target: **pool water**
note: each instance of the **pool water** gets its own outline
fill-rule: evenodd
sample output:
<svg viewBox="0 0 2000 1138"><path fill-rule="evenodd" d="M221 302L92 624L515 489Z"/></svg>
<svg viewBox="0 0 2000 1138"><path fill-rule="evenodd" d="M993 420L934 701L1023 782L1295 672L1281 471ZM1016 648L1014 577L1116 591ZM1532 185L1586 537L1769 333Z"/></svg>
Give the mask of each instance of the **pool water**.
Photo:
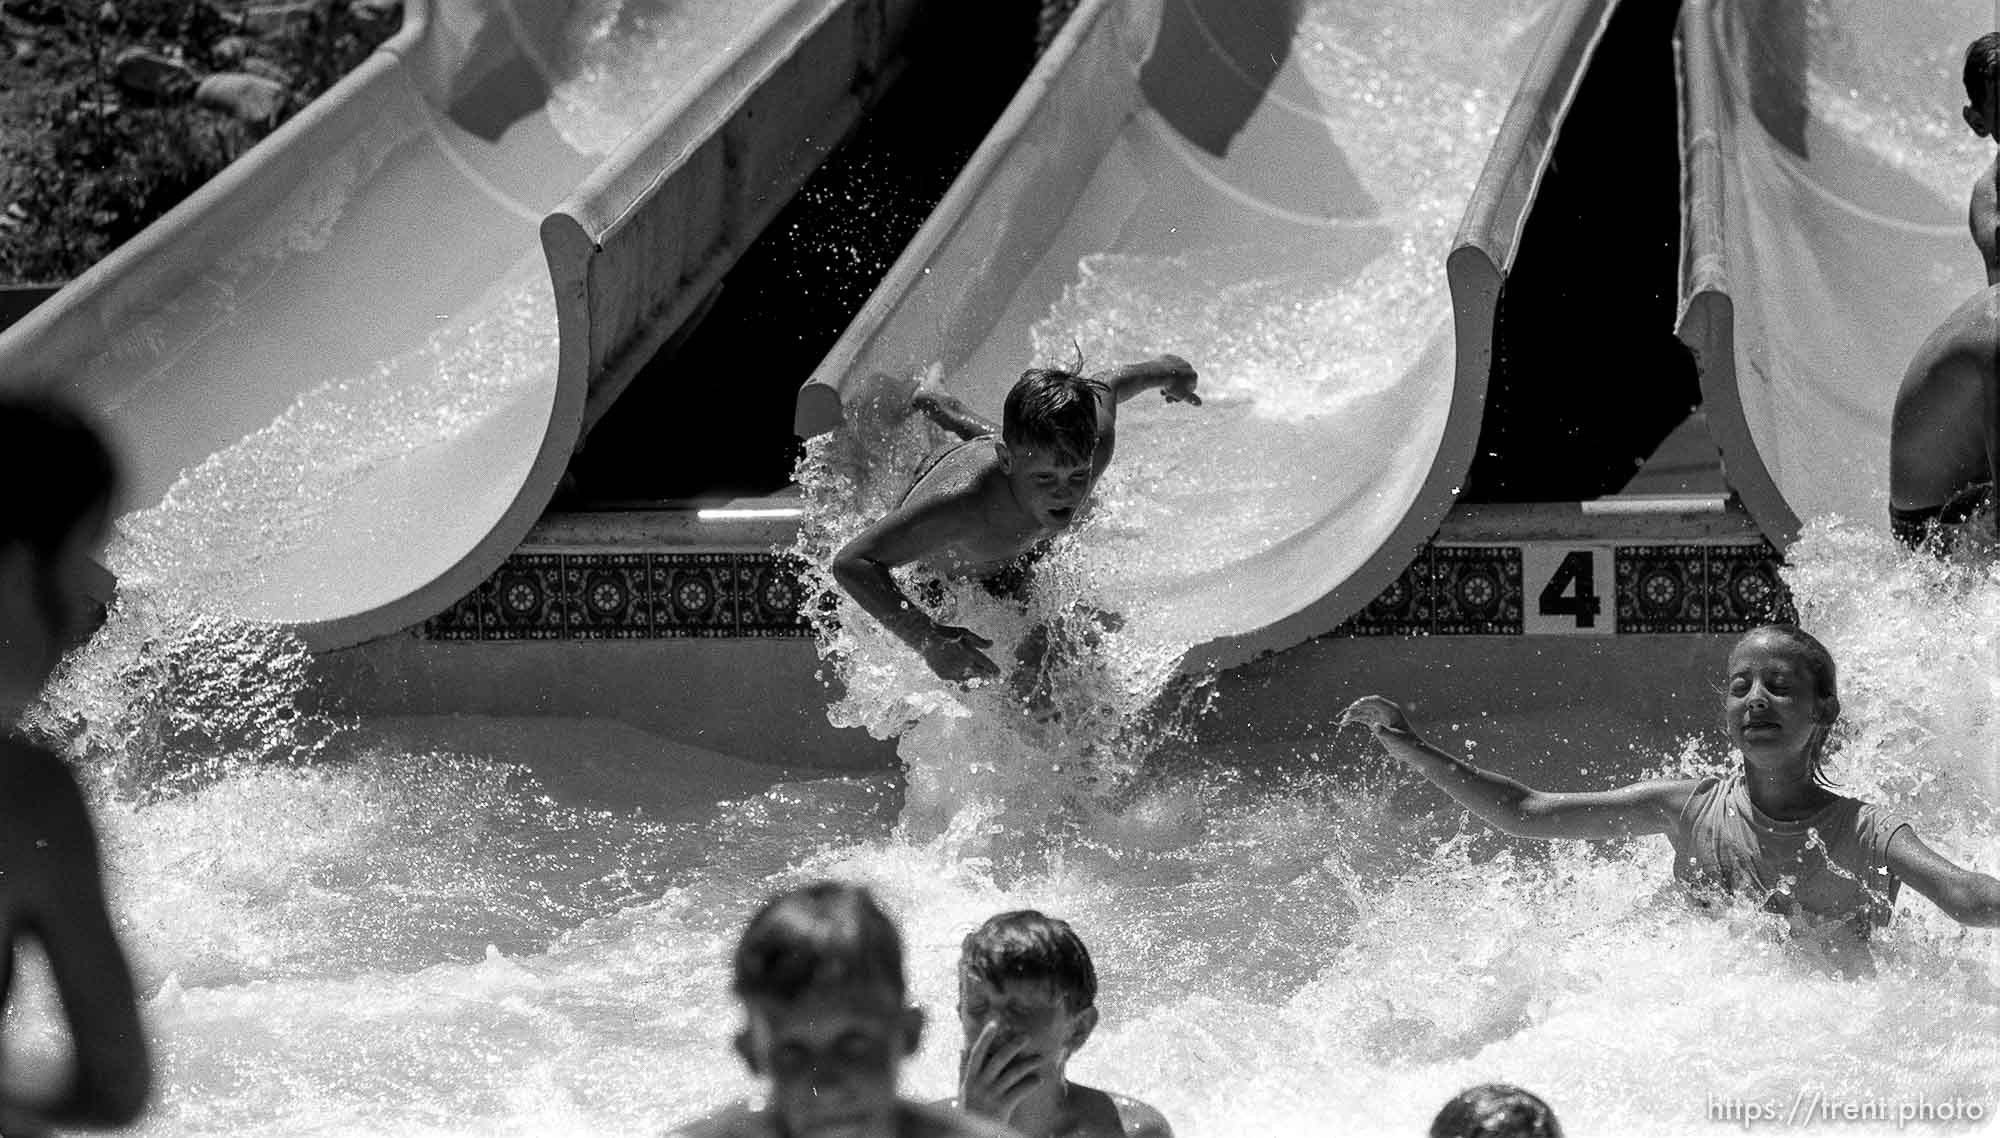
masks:
<svg viewBox="0 0 2000 1138"><path fill-rule="evenodd" d="M204 607L259 556L229 487L281 482L294 451L267 438L220 454L158 507L124 517L111 556L123 590L107 625L54 683L36 724L72 753L98 812L114 908L137 971L162 1076L142 1133L158 1135L649 1135L756 1090L732 1052L726 959L744 917L772 891L828 874L871 884L905 929L913 994L935 1026L906 1075L911 1094L943 1096L954 1082L953 963L962 934L993 911L1032 905L1073 920L1098 960L1103 1021L1072 1073L1152 1101L1190 1138L1421 1133L1438 1104L1465 1084L1499 1078L1542 1092L1577 1135L1712 1133L1729 1102L1948 1102L2000 1109L2000 965L1990 932L1966 932L1907 891L1868 980L1838 980L1788 948L1762 915L1698 916L1673 896L1665 840L1595 846L1517 842L1488 832L1351 732L1254 747L1204 739L1214 680L1176 674L1194 629L1143 621L1067 643L1056 724L1026 720L1004 690L949 691L862 617L823 630L822 654L847 685L835 722L897 738L902 770L864 775L766 767L601 721L343 718L286 636L219 618ZM1832 775L1856 792L1897 804L1948 857L1996 871L2000 573L1909 558L1869 527L1832 520L1812 527L1786 574L1806 620L1841 660L1845 724ZM1033 619L1143 603L1145 582L1173 568L1176 538L1254 498L1171 464L1170 432L1199 432L1201 420L1137 407L1099 518L1055 554L1027 617L963 588L946 601L1008 648ZM806 548L822 552L879 508L932 439L886 404L808 454ZM1294 414L1371 377L1307 360L1324 389L1293 390L1254 326L1228 343L1253 381L1206 411ZM1718 768L1732 760L1718 737L1659 733L1587 761L1607 777ZM1173 272L1126 262L1098 266L1064 304L1178 313ZM1433 725L1438 739L1505 770L1511 753L1580 725L1493 716ZM273 425L369 462L366 425L397 414L394 394L352 390L335 413ZM1332 53L1377 95L1430 89L1408 80L1426 57L1387 33ZM1392 367L1412 313L1305 303L1274 285L1284 320L1356 320ZM46 983L31 967L18 1025L31 1052L53 1045ZM1398 281L1448 231L1424 222L1376 268ZM1118 354L1115 329L1082 321L1090 356ZM205 527L229 531L226 577L213 577ZM1493 123L1504 92L1485 91L1471 120ZM1895 1130L1843 1122L1840 1134ZM1171 500L1148 490L1178 476Z"/></svg>

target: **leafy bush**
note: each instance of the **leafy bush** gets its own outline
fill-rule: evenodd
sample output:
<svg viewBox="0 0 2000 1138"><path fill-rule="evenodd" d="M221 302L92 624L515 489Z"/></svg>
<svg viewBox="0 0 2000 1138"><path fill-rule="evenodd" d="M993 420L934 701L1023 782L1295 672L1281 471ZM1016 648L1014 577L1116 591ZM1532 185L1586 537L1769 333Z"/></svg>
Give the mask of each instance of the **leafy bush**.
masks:
<svg viewBox="0 0 2000 1138"><path fill-rule="evenodd" d="M45 26L42 49L56 51L67 65L48 68L50 74L79 76L50 80L48 93L7 124L7 157L32 175L14 178L14 203L26 215L20 223L0 230L0 279L47 283L73 278L185 198L274 127L257 127L186 102L154 106L116 90L111 61L125 46L138 45L184 61L201 73L229 69L232 61L216 58L215 46L229 36L243 35L253 43L252 52L291 77L286 118L334 84L395 31L401 22L392 14L374 20L353 14L345 0L318 0L276 32L252 36L234 17L200 0L34 0L26 5L16 0L6 11Z"/></svg>

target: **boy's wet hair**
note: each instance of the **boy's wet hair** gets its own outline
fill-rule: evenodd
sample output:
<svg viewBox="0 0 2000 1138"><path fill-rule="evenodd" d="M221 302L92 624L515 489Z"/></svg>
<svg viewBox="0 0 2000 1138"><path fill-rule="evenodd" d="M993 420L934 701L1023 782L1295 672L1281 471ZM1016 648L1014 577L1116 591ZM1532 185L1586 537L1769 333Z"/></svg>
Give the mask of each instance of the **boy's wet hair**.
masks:
<svg viewBox="0 0 2000 1138"><path fill-rule="evenodd" d="M1489 1083L1467 1088L1447 1102L1435 1117L1429 1131L1430 1138L1562 1138L1562 1131L1549 1105L1531 1092L1509 1084Z"/></svg>
<svg viewBox="0 0 2000 1138"><path fill-rule="evenodd" d="M1840 711L1836 663L1829 649L1814 636L1797 625L1789 622L1772 622L1754 628L1738 640L1739 645L1759 635L1775 635L1788 640L1799 652L1814 684L1816 700L1830 705L1831 711L1824 723L1829 732ZM1816 784L1830 789L1836 786L1825 774L1823 768L1824 746L1816 748L1811 758L1811 778Z"/></svg>
<svg viewBox="0 0 2000 1138"><path fill-rule="evenodd" d="M1017 910L994 915L963 940L960 971L994 987L1008 981L1048 981L1063 996L1071 1013L1094 1006L1098 981L1088 950L1068 923L1035 910Z"/></svg>
<svg viewBox="0 0 2000 1138"><path fill-rule="evenodd" d="M1962 77L1968 100L1973 108L1983 111L2000 80L2000 31L1985 33L1970 43L1965 54Z"/></svg>
<svg viewBox="0 0 2000 1138"><path fill-rule="evenodd" d="M1007 445L1052 451L1069 462L1086 462L1094 455L1098 440L1098 400L1104 395L1101 386L1075 371L1052 368L1032 368L1025 371L1007 395L1003 406L1002 439Z"/></svg>
<svg viewBox="0 0 2000 1138"><path fill-rule="evenodd" d="M812 991L878 988L892 992L898 1006L906 996L902 940L896 927L865 887L825 880L797 888L769 900L748 922L734 957L733 991L742 1001L790 1004Z"/></svg>
<svg viewBox="0 0 2000 1138"><path fill-rule="evenodd" d="M0 545L24 543L39 557L53 557L80 526L111 508L121 484L119 465L98 427L80 410L63 399L37 391L12 390L0 394L0 484L10 488L0 499Z"/></svg>

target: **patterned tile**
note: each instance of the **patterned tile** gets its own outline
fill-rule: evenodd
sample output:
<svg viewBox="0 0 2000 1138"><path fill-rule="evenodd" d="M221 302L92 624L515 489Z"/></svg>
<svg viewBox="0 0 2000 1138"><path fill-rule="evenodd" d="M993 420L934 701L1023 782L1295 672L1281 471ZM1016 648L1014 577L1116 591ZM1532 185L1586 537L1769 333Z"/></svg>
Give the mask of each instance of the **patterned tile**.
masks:
<svg viewBox="0 0 2000 1138"><path fill-rule="evenodd" d="M475 641L483 638L486 628L497 621L497 600L493 580L489 578L450 608L426 621L421 632L425 639L436 641Z"/></svg>
<svg viewBox="0 0 2000 1138"><path fill-rule="evenodd" d="M699 637L730 637L738 634L736 564L737 555L726 553L656 553L648 554L653 636L676 638Z"/></svg>
<svg viewBox="0 0 2000 1138"><path fill-rule="evenodd" d="M554 554L516 554L510 558L495 575L490 585L494 593L494 603L490 613L490 622L484 625L484 640L543 640L563 638L566 632L565 589L562 556Z"/></svg>
<svg viewBox="0 0 2000 1138"><path fill-rule="evenodd" d="M1518 546L1433 546L1431 556L1431 588L1434 601L1433 633L1444 635L1522 635L1523 627L1522 553Z"/></svg>
<svg viewBox="0 0 2000 1138"><path fill-rule="evenodd" d="M564 555L568 635L577 639L633 639L650 637L652 628L652 593L647 557L643 554L582 553Z"/></svg>
<svg viewBox="0 0 2000 1138"><path fill-rule="evenodd" d="M605 553L517 553L471 593L421 626L421 637L432 641L758 637L804 637L813 634L808 617L832 598L813 592L792 558L775 553ZM1619 633L1724 633L1744 630L1771 619L1797 619L1778 573L1781 558L1767 543L1722 546L1670 545L1615 547L1616 628ZM1519 546L1442 546L1426 546L1385 590L1332 634L1346 636L1523 635L1523 553Z"/></svg>
<svg viewBox="0 0 2000 1138"><path fill-rule="evenodd" d="M1392 583L1358 613L1348 619L1337 632L1342 636L1400 636L1428 634L1431 629L1433 610L1430 548L1426 546Z"/></svg>
<svg viewBox="0 0 2000 1138"><path fill-rule="evenodd" d="M1779 554L1767 544L1712 546L1707 549L1708 594L1711 601L1707 632L1740 632L1770 621L1796 621L1796 609L1778 574L1781 561Z"/></svg>
<svg viewBox="0 0 2000 1138"><path fill-rule="evenodd" d="M1616 629L1618 633L1699 633L1704 632L1709 600L1704 547L1696 545L1672 545L1664 546L1620 546L1615 549Z"/></svg>
<svg viewBox="0 0 2000 1138"><path fill-rule="evenodd" d="M737 558L736 584L739 634L748 637L795 637L811 635L811 628L801 607L807 601L805 584L800 575L801 564L795 559L768 554L739 554Z"/></svg>

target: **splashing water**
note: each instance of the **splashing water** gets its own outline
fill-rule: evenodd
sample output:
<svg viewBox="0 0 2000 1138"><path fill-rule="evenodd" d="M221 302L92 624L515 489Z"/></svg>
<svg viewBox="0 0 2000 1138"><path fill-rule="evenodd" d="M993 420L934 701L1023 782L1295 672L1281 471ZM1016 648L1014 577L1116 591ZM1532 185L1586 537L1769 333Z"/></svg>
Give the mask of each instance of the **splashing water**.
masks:
<svg viewBox="0 0 2000 1138"><path fill-rule="evenodd" d="M1190 1138L1422 1133L1437 1105L1466 1084L1500 1078L1547 1096L1573 1134L1714 1134L1716 1101L1964 1101L1999 1107L2000 987L1990 933L1966 933L1906 890L1868 981L1836 980L1796 957L1762 915L1697 916L1673 896L1666 844L1517 843L1487 831L1352 735L1251 747L1203 742L1194 722L1213 689L1172 679L1182 649L1202 631L1132 622L1064 655L1059 725L1033 725L1005 689L951 690L863 615L823 613L825 666L847 686L835 721L899 739L904 778L776 771L601 721L355 721L329 712L295 640L215 617L198 602L299 540L228 507L229 489L302 479L294 505L433 436L472 428L360 383L190 475L187 492L122 524L121 596L110 622L52 689L36 723L75 754L89 777L120 927L137 965L162 1080L147 1135L649 1135L755 1089L731 1053L727 953L745 915L773 890L825 874L869 882L903 924L914 992L933 1025L905 1080L913 1095L944 1096L954 1081L953 970L960 937L991 912L1033 905L1074 920L1100 968L1103 1024L1072 1067L1079 1080L1147 1098ZM1859 526L1812 526L1786 575L1808 622L1841 660L1845 724L1831 774L1851 791L1894 804L1948 857L1993 871L1999 578L1983 567L1913 559ZM1049 316L1050 344L1076 336L1094 359L1174 348L1154 333L1198 325L1238 364L1237 414L1277 405L1288 369L1353 369L1307 396L1329 415L1400 359L1405 317L1332 296L1285 324L1290 282L1240 282L1202 309L1203 264L1099 258ZM1035 620L1070 615L1168 562L1116 555L1121 542L1205 542L1186 519L1265 509L1257 495L1194 478L1189 508L1149 494L1173 475L1156 418L1135 417L1099 513L1053 555L1024 614L973 589L947 588L940 604L993 635L1002 660ZM1417 153L1462 124L1428 101L1467 92L1409 80L1408 68L1519 35L1521 11L1470 23L1438 5L1315 7L1325 86L1380 109L1379 138ZM902 414L910 386L886 380L843 432L815 441L801 474L811 505L799 550L817 561L892 502L932 439ZM1712 740L1636 739L1628 776L1719 768L1734 760ZM1322 355L1302 332L1345 322L1381 351ZM23 983L30 1045L51 1034L33 973ZM1247 318L1294 331L1299 363L1240 325ZM425 394L474 408L506 394L476 387ZM1393 254L1377 279L1429 288ZM1846 1123L1797 1131L1926 1133ZM1490 123L1501 94L1486 91L1475 118Z"/></svg>

